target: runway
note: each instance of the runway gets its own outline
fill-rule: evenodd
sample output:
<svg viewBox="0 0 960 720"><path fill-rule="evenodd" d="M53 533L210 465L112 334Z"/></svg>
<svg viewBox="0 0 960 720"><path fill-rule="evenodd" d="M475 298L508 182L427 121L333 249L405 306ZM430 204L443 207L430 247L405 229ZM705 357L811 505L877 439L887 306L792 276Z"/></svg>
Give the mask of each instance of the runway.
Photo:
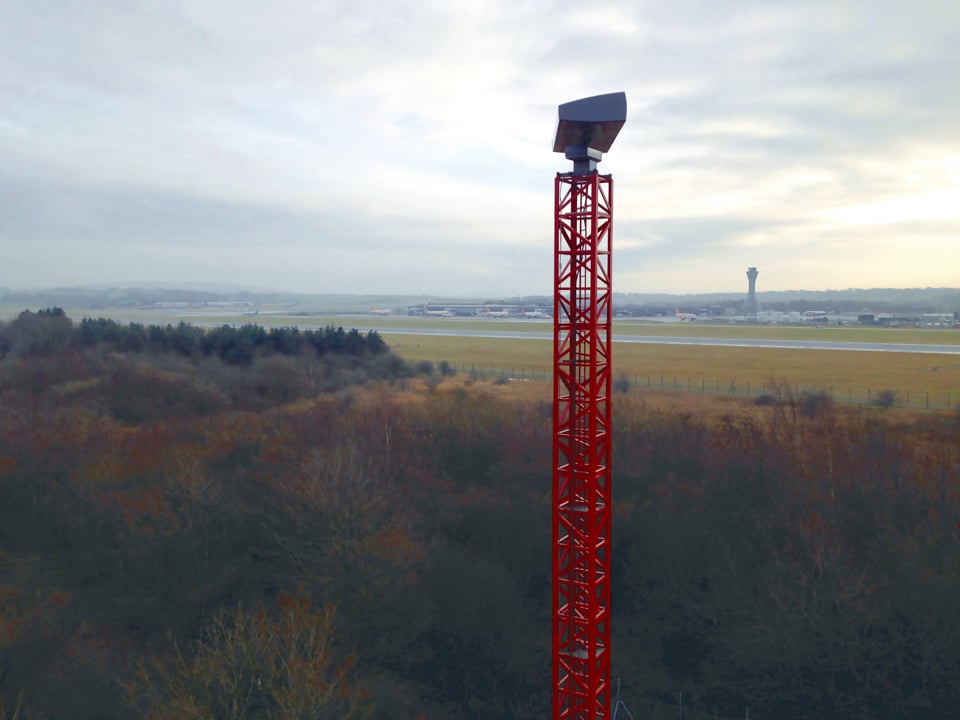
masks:
<svg viewBox="0 0 960 720"><path fill-rule="evenodd" d="M759 348L859 352L926 354L956 356L960 355L960 344L888 343L875 342L750 338L691 337L652 335L636 335L615 333L612 339L614 343L699 346L704 347ZM365 325L361 322L343 323L362 332L372 331L384 336L421 336L532 340L553 340L553 333L526 329L511 330L483 328L473 329L461 326L454 327L407 328L375 324ZM303 328L315 326L302 324L287 318L281 321L268 315L262 315L255 318L245 318L243 322L253 322L266 329L296 326ZM197 323L202 327L214 327L224 324L239 325L239 323L207 322Z"/></svg>
<svg viewBox="0 0 960 720"><path fill-rule="evenodd" d="M613 343L630 343L676 345L791 349L838 351L935 354L946 355L960 355L960 345L948 345L905 343L850 342L817 340L761 339L655 336L642 336L614 334L612 339ZM456 329L412 329L381 327L357 328L365 332L371 330L383 335L441 336L503 339L552 340L553 334L548 332Z"/></svg>

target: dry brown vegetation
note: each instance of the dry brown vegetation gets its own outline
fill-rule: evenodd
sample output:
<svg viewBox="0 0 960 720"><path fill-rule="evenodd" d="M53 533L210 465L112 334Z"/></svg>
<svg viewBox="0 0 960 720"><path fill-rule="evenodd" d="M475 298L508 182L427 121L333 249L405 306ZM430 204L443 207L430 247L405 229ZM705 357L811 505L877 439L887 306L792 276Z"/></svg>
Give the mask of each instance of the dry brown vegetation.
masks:
<svg viewBox="0 0 960 720"><path fill-rule="evenodd" d="M246 365L179 351L121 352L107 343L74 347L59 315L28 318L37 354L11 350L0 364L0 707L21 718L277 717L480 718L541 718L549 709L551 412L549 384L405 373L377 380L384 357L325 360L309 347L288 356L255 349ZM960 413L838 406L819 396L792 395L787 387L769 402L633 389L614 396L613 665L635 717L674 718L678 691L693 718L784 717L801 719L907 717L952 720L960 699L960 605L955 600L960 564ZM8 326L0 326L0 338L20 342Z"/></svg>

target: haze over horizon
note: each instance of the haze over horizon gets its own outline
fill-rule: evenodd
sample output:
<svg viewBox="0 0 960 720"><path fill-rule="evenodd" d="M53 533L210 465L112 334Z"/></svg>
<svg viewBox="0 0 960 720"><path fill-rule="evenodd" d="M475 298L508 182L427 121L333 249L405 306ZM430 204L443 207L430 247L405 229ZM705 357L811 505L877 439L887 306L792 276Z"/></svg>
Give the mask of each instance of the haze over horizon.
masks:
<svg viewBox="0 0 960 720"><path fill-rule="evenodd" d="M668 4L523 0L447 4L400 0L372 5L282 0L267 7L212 0L157 5L67 0L52 11L18 2L0 4L0 287L31 287L191 283L213 278L225 284L294 292L459 296L549 294L552 275L553 176L570 164L551 149L559 102L624 89L628 102L628 122L599 170L615 175L614 290L619 293L745 293L747 266L759 267L758 292L795 289L959 287L960 283L960 98L955 87L960 71L960 4L935 0L918 9L885 0L814 0L804 3L686 0Z"/></svg>

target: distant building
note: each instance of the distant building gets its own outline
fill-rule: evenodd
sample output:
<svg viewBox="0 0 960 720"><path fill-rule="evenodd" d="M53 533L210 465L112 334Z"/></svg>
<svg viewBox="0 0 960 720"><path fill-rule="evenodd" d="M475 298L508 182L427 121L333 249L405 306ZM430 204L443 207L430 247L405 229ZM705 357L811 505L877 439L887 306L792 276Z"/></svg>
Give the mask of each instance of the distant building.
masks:
<svg viewBox="0 0 960 720"><path fill-rule="evenodd" d="M759 304L756 297L756 280L759 273L756 267L749 267L746 272L748 280L748 296L743 305L743 311L744 315L751 315L755 317L759 310Z"/></svg>

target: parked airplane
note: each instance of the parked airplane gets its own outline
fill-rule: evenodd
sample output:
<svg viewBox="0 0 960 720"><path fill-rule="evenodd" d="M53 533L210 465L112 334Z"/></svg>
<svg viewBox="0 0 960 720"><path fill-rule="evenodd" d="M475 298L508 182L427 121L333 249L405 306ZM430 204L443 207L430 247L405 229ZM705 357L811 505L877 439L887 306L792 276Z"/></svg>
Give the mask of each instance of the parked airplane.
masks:
<svg viewBox="0 0 960 720"><path fill-rule="evenodd" d="M680 313L678 306L675 310L675 315L681 322L686 321L692 321L697 319L697 315L693 313Z"/></svg>
<svg viewBox="0 0 960 720"><path fill-rule="evenodd" d="M385 316L392 315L393 311L390 309L378 309L374 306L372 306L370 311L372 315Z"/></svg>
<svg viewBox="0 0 960 720"><path fill-rule="evenodd" d="M486 317L495 318L504 318L509 317L509 312L506 310L491 311L491 309L487 306L485 314Z"/></svg>
<svg viewBox="0 0 960 720"><path fill-rule="evenodd" d="M449 310L424 310L424 315L434 317L452 317L455 315Z"/></svg>
<svg viewBox="0 0 960 720"><path fill-rule="evenodd" d="M551 317L550 315L539 310L529 311L525 311L521 308L520 316L526 319L547 319Z"/></svg>

